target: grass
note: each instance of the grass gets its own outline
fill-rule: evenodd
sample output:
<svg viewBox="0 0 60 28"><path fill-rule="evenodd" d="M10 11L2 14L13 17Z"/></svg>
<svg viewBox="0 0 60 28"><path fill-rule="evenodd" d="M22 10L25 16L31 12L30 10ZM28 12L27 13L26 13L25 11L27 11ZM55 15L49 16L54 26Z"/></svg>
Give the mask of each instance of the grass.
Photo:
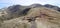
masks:
<svg viewBox="0 0 60 28"><path fill-rule="evenodd" d="M57 27L60 26L60 12L57 11L53 9L47 8L46 7L31 8L25 16L21 16L20 18L18 17L10 20L7 20L3 22L2 28L5 27L5 28L13 28L14 27L14 28L30 28L30 25L28 23L24 23L24 22L27 22L25 21L23 22L23 20L22 20L24 18L24 19L27 19L27 17L35 17L39 19L36 19L37 21L36 23L38 27L37 28L43 28L43 27L52 28L53 27L53 28L60 28L60 27ZM2 23L2 17L0 17L0 24ZM39 25L40 23L42 23L42 25ZM21 17L23 17L22 19ZM24 18L24 17L26 17L26 18ZM39 23L37 23L38 21ZM57 25L59 25L57 26ZM30 18L29 19L30 19ZM41 26L42 26L42 27ZM49 27L48 27L49 26Z"/></svg>

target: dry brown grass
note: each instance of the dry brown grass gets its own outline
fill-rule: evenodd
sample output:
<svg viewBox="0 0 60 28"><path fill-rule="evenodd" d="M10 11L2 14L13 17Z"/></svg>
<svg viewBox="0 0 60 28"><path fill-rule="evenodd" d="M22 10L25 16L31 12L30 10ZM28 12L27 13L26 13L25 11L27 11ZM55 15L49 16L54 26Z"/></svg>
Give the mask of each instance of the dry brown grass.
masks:
<svg viewBox="0 0 60 28"><path fill-rule="evenodd" d="M33 8L28 12L26 16L21 17L9 20L3 22L5 23L2 23L2 27L0 28L30 28L30 24L32 23L28 22L28 20L22 20L25 19L30 19L32 17L36 19L35 21L37 25L36 24L37 28L60 28L60 12L57 11L53 9L43 7L39 7L37 8Z"/></svg>
<svg viewBox="0 0 60 28"><path fill-rule="evenodd" d="M38 25L37 26L39 26L38 28L40 28L40 26L44 26L42 28L46 27L45 28L60 28L60 12L57 11L53 9L50 9L51 8L39 7L39 8L34 8L29 11L27 16L31 17L32 15L33 17L38 17L36 18L37 20L36 20L37 22L36 22ZM40 23L38 23L39 21ZM41 25L40 23L42 23ZM45 24L43 25L43 24ZM39 24L40 24L40 25Z"/></svg>

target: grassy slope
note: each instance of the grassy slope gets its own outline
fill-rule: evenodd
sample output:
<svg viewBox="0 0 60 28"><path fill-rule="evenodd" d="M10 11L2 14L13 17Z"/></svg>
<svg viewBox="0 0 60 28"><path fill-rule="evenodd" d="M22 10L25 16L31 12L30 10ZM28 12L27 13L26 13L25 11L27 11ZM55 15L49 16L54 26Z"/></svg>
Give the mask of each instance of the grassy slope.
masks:
<svg viewBox="0 0 60 28"><path fill-rule="evenodd" d="M31 17L32 15L33 17L38 17L36 18L37 19L37 26L39 26L38 28L40 28L40 26L43 26L42 28L46 27L45 28L60 28L60 12L57 11L49 8L51 8L39 7L39 8L34 8L30 10L28 13L28 16ZM43 25L43 24L45 24ZM44 26L44 25L46 25ZM40 23L39 23L40 22ZM41 23L42 23L42 24ZM40 25L39 25L40 24Z"/></svg>
<svg viewBox="0 0 60 28"><path fill-rule="evenodd" d="M35 20L36 18L37 28L60 28L60 12L57 11L49 8L41 7L37 7L39 8L33 8L28 12L26 16L21 17L9 20L5 21L4 20L4 24L3 22L1 28L29 28L27 27L31 28L29 27L30 25L29 21L28 23L27 20L21 20L23 19L30 19L26 17L34 17L32 18L36 17ZM24 17L25 17L26 18L24 18Z"/></svg>

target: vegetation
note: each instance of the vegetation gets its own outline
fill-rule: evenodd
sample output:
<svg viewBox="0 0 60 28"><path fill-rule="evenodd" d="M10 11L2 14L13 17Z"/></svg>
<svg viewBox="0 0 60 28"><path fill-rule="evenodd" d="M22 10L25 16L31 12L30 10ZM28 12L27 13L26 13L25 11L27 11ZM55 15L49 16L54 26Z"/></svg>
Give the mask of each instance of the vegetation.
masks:
<svg viewBox="0 0 60 28"><path fill-rule="evenodd" d="M39 5L39 4L36 4L36 5L34 4L30 6L13 5L13 6L11 6L5 9L6 9L1 11L2 13L0 13L1 16L0 16L0 28L31 28L33 26L34 27L36 26L37 28L60 28L60 12L58 11L59 10L59 7L47 4L47 5ZM56 9L55 8L56 7ZM57 10L56 9L57 9ZM5 12L6 11L6 12Z"/></svg>

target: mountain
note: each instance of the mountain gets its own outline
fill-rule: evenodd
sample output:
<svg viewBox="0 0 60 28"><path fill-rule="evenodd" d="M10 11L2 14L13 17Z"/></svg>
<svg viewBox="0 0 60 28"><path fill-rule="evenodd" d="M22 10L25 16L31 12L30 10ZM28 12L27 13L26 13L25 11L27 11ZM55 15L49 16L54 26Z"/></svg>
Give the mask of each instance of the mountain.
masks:
<svg viewBox="0 0 60 28"><path fill-rule="evenodd" d="M33 4L29 6L16 5L13 5L6 8L3 8L5 9L1 11L0 16L1 14L0 19L0 28L60 28L60 12L59 11L60 9L58 9L59 7L48 4L44 5L38 4Z"/></svg>
<svg viewBox="0 0 60 28"><path fill-rule="evenodd" d="M11 6L4 10L8 13L7 14L5 17L12 18L23 16L29 11L30 7L28 6L24 6L18 5L15 5Z"/></svg>
<svg viewBox="0 0 60 28"><path fill-rule="evenodd" d="M29 5L34 8L35 7L41 7L43 5L39 4L31 4L33 5Z"/></svg>
<svg viewBox="0 0 60 28"><path fill-rule="evenodd" d="M52 5L48 4L44 5L45 7L54 9L58 11L60 11L60 8L57 6Z"/></svg>

